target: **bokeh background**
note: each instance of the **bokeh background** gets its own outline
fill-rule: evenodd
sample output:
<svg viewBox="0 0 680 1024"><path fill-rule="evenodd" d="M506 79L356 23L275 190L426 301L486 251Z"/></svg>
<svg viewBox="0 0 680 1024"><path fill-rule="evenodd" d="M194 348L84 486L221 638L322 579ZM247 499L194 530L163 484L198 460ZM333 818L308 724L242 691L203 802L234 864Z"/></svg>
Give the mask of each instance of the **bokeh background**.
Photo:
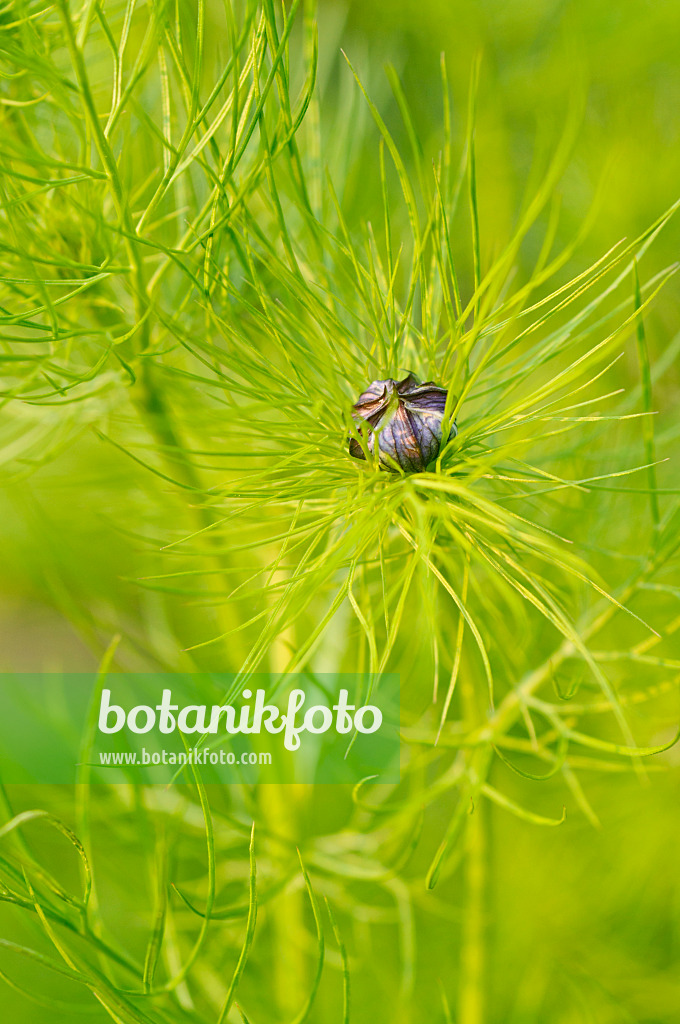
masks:
<svg viewBox="0 0 680 1024"><path fill-rule="evenodd" d="M562 210L557 239L567 244L597 202L592 227L566 270L579 271L623 237L637 236L680 195L680 6L676 0L480 0L358 0L350 4L323 3L319 15L325 129L332 135L332 111L350 86L349 73L336 58L340 45L347 51L399 141L407 141L381 65L395 64L424 144L434 149L441 124L440 53L445 53L452 90L454 131L464 135L471 64L476 53L482 52L477 134L481 237L486 260L512 228L538 161L556 145L571 107L582 107L581 126L561 186ZM484 1021L490 1024L676 1024L680 1021L680 773L673 749L655 763L664 769L643 780L633 772L593 773L587 788L601 828L574 814L558 829L539 829L494 809L488 812L488 869L485 925L488 944ZM143 574L148 556L126 533L176 514L173 499L155 491L151 513L145 472L85 430L53 460L12 477L0 491L0 664L3 671L96 669L107 638L121 632L128 667L145 665L145 642L166 643L168 614L176 618L179 636L200 632L201 611L178 600L172 606L128 582ZM393 880L393 906L373 907L358 881L348 899L355 921L352 1021L445 1021L441 990L455 1009L460 929L466 911L456 877L432 894L414 885L406 928L394 928L394 907L401 907L406 883ZM131 798L122 830L103 862L113 930L143 951L142 920L153 911L146 887L127 883L142 871L141 837ZM329 834L344 820L344 796L320 794L288 797L299 832ZM672 279L645 320L650 351L657 357L680 329L678 281ZM359 217L380 206L379 180L363 171L375 161L375 147L359 154L344 197ZM244 1004L266 983L284 992L288 958L273 935L270 947L256 950L257 974L244 982ZM1 982L5 1019L28 1024L75 1019L67 1007L37 1007ZM654 391L670 457L677 444L678 370L672 366ZM662 233L641 269L646 277L679 258L680 224L674 220ZM672 693L658 710L643 711L645 736L662 743L679 705ZM339 981L320 995L312 1020L338 1021ZM8 959L4 966L29 989L42 984L35 971ZM15 911L0 906L0 929L15 938L23 932ZM632 388L639 378L632 346L620 373ZM68 816L69 795L46 790L40 797ZM551 781L538 798L550 810L561 798ZM96 830L106 831L107 802L93 810ZM525 783L508 772L505 787L521 796ZM51 995L67 1004L74 995L57 984ZM103 1021L103 1011L85 1009L77 1019ZM35 794L15 793L15 806L29 807ZM416 856L408 871L413 879L428 866ZM536 255L529 241L519 256L529 267ZM404 984L410 995L395 1011L394 994ZM430 826L435 832L447 812L443 806ZM181 662L181 652L165 648L167 660ZM231 813L216 795L216 813ZM638 514L622 503L622 515Z"/></svg>

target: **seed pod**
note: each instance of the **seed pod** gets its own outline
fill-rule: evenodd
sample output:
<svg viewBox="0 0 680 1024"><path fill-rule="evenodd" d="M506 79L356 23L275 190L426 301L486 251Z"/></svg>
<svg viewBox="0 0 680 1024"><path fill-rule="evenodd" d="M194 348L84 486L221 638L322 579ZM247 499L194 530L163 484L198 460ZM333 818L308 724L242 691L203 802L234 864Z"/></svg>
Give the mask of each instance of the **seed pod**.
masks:
<svg viewBox="0 0 680 1024"><path fill-rule="evenodd" d="M373 455L376 436L378 441L380 463L388 469L399 467L406 473L423 471L438 455L443 444L457 434L456 423L452 422L448 437L442 442L442 424L448 391L430 381L422 383L410 372L402 381L387 379L373 381L353 406L352 418L358 425L358 432L365 438L368 451ZM349 438L349 453L358 460L366 458L357 438Z"/></svg>

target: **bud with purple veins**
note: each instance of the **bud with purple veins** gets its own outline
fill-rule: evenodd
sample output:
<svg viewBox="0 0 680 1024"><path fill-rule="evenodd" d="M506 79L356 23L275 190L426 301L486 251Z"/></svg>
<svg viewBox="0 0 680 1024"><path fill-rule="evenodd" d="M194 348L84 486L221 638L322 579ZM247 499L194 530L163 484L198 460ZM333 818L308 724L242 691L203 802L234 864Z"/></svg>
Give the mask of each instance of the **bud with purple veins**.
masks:
<svg viewBox="0 0 680 1024"><path fill-rule="evenodd" d="M406 473L422 472L438 455L445 443L457 434L456 423L452 422L446 439L442 439L443 420L447 397L447 390L430 381L422 383L410 372L402 381L387 379L373 381L361 395L353 407L352 416L359 434L364 438L368 452L374 454L376 437L378 441L378 451L380 464L393 471L398 467ZM357 438L349 438L349 452L354 458L365 459L364 451Z"/></svg>

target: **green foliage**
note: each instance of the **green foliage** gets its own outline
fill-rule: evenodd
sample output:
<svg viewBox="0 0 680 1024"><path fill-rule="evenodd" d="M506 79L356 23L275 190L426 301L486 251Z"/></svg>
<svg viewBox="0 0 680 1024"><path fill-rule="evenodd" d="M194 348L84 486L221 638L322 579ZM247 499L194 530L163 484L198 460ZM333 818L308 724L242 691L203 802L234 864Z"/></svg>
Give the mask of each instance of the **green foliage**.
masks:
<svg viewBox="0 0 680 1024"><path fill-rule="evenodd" d="M560 195L585 114L579 86L548 151L539 150L512 227L489 229L482 212L493 200L479 142L485 61L471 54L466 118L442 58L434 140L423 136L397 69L386 69L392 100L334 43L332 12L321 11L321 57L313 3L58 3L19 3L3 10L1 135L0 460L8 487L6 538L35 553L21 593L51 606L82 635L102 669L217 669L239 673L233 697L252 671L328 670L402 674L404 763L401 786L315 793L282 787L207 792L199 776L171 791L90 788L86 769L77 793L9 794L0 838L1 898L11 909L1 977L59 1019L81 1010L92 1020L153 1021L459 1020L579 1021L560 988L589 989L573 977L552 986L545 962L517 993L511 975L485 1000L493 957L501 964L524 909L513 905L490 950L490 885L512 869L490 843L490 829L538 852L566 849L579 818L599 828L598 802L628 793L672 757L677 707L678 489L663 463L677 438L677 424L656 415L655 395L677 358L680 334L651 354L644 326L652 304L678 267L651 262L678 202L635 237L581 258L597 203L571 239L560 227ZM450 389L446 417L459 431L426 473L392 475L348 455L351 403L370 381L411 370ZM75 866L44 835L43 822L72 844ZM67 875L68 884L43 866L34 844ZM620 1020L604 998L598 1021Z"/></svg>

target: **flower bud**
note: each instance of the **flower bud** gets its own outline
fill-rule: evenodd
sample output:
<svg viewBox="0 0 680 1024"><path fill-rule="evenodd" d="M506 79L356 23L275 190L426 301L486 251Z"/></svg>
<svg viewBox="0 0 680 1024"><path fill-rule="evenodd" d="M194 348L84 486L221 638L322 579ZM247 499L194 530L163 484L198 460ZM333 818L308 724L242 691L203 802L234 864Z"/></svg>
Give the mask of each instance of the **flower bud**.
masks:
<svg viewBox="0 0 680 1024"><path fill-rule="evenodd" d="M400 467L406 473L423 471L437 456L445 443L457 434L457 426L453 421L446 439L442 440L442 424L448 391L430 381L422 383L410 372L402 381L387 379L373 381L361 395L353 407L352 418L358 425L358 432L365 438L368 451L373 454L377 437L380 463L391 470ZM366 458L357 438L350 438L349 453L360 460Z"/></svg>

